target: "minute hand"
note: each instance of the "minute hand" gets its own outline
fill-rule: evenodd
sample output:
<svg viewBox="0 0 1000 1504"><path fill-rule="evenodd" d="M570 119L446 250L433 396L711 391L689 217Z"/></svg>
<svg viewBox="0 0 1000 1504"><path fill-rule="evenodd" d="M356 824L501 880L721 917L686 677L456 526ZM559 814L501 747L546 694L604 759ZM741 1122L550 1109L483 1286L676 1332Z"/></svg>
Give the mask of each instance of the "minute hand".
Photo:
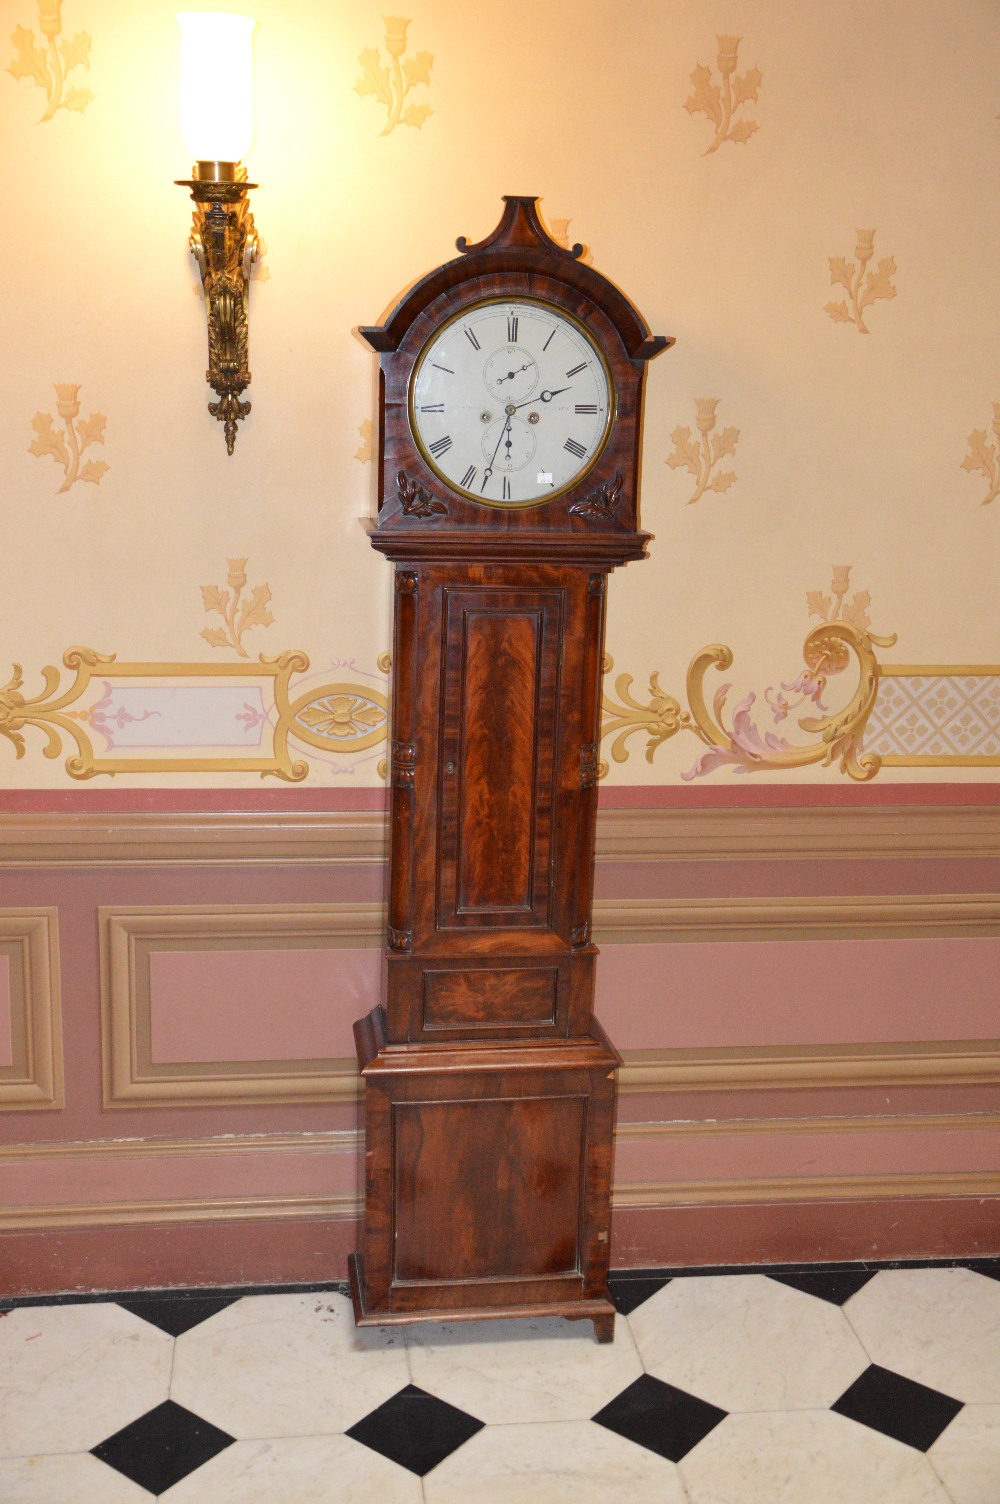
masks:
<svg viewBox="0 0 1000 1504"><path fill-rule="evenodd" d="M571 389L570 387L553 390L543 390L537 397L533 397L515 406L515 411L524 406L529 405L539 400L545 403L550 402L555 396Z"/></svg>

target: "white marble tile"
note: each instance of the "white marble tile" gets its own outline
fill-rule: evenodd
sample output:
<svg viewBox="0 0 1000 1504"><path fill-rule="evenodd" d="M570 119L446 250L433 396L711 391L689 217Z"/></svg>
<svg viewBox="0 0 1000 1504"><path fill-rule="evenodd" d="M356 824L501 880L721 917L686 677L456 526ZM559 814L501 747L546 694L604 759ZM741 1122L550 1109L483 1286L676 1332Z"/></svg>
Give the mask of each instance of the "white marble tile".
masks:
<svg viewBox="0 0 1000 1504"><path fill-rule="evenodd" d="M675 1278L628 1317L645 1370L657 1377L729 1411L818 1408L832 1404L868 1365L868 1359L838 1307L759 1275Z"/></svg>
<svg viewBox="0 0 1000 1504"><path fill-rule="evenodd" d="M294 1504L328 1504L334 1499L356 1504L422 1504L421 1482L413 1473L345 1436L324 1436L237 1442L159 1497L161 1504L276 1504L276 1500Z"/></svg>
<svg viewBox="0 0 1000 1504"><path fill-rule="evenodd" d="M688 1504L676 1465L590 1422L579 1421L533 1425L505 1425L485 1428L424 1478L426 1504L626 1504Z"/></svg>
<svg viewBox="0 0 1000 1504"><path fill-rule="evenodd" d="M642 1367L628 1324L619 1317L613 1344L597 1344L590 1323L565 1321L559 1318L540 1318L531 1320L436 1324L410 1328L406 1337L413 1383L489 1424L540 1421L586 1420L642 1374Z"/></svg>
<svg viewBox="0 0 1000 1504"><path fill-rule="evenodd" d="M827 1410L730 1415L678 1464L692 1504L951 1504L946 1492L924 1454Z"/></svg>
<svg viewBox="0 0 1000 1504"><path fill-rule="evenodd" d="M962 1401L986 1404L1000 1402L1000 1283L964 1268L882 1270L845 1304L844 1312L874 1362Z"/></svg>
<svg viewBox="0 0 1000 1504"><path fill-rule="evenodd" d="M967 1405L928 1451L927 1456L944 1483L954 1504L997 1504L1000 1499L1000 1405Z"/></svg>
<svg viewBox="0 0 1000 1504"><path fill-rule="evenodd" d="M0 1460L0 1499L5 1504L151 1504L153 1495L88 1453L64 1455L38 1455Z"/></svg>
<svg viewBox="0 0 1000 1504"><path fill-rule="evenodd" d="M17 1308L0 1321L0 1456L25 1456L38 1453L85 1452L167 1398L173 1340L165 1333L113 1303Z"/></svg>
<svg viewBox="0 0 1000 1504"><path fill-rule="evenodd" d="M343 1432L410 1382L403 1336L398 1328L356 1329L350 1300L335 1293L247 1296L177 1338L170 1397L240 1439L299 1435L327 1435Z"/></svg>

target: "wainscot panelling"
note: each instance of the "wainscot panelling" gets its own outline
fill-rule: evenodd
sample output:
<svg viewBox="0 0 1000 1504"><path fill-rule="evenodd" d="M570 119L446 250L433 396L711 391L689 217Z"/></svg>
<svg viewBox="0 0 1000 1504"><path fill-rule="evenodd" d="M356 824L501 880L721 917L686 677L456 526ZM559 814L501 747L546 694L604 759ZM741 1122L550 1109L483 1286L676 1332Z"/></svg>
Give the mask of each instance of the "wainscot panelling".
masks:
<svg viewBox="0 0 1000 1504"><path fill-rule="evenodd" d="M381 946L381 908L372 904L284 905L209 908L101 909L101 986L104 1048L104 1099L107 1107L156 1102L178 1105L205 1103L339 1101L357 1096L356 1072L341 1058L310 1053L296 1057L287 1046L278 1057L262 1058L263 1047L255 1045L252 1059L244 1054L249 1010L245 985L227 1035L226 1020L219 1029L214 998L226 1000L226 988L211 971L213 962L228 961L234 991L246 980L239 963L266 964L275 984L255 1037L283 1017L288 1034L303 1024L302 1011L324 1010L337 985L335 958L341 951L374 950ZM195 1037L184 1059L183 1034L171 1045L157 1044L155 1011L189 1004L193 988L205 987L202 1027L219 1041L207 1052ZM155 991L156 962L182 959L196 964L176 979L173 995L169 978L161 979L162 998ZM373 965L368 990L378 989L378 967ZM210 973L197 980L198 959ZM305 1029L315 1040L317 1029ZM203 994L194 993L196 1007Z"/></svg>
<svg viewBox="0 0 1000 1504"><path fill-rule="evenodd" d="M158 955L217 958L220 952L286 962L281 1011L287 1017L316 1003L296 976L302 950L378 951L382 943L382 906L363 904L100 909L105 1105L334 1101L352 1100L358 1092L355 1063L350 1057L248 1059L241 1053L208 1057L196 1042L188 1059L165 1059L154 1050L154 997L151 979ZM1000 937L1000 902L989 895L885 898L863 895L850 899L680 900L597 900L594 909L594 935L599 945L804 941L838 936L852 951L863 938ZM709 1047L626 1051L622 1092L729 1091L740 1088L995 1084L1000 1080L1000 1040L918 1041L901 1043ZM205 1029L212 1009L211 979L206 977ZM238 1041L239 1016L233 1015L233 1045ZM372 956L371 987L378 977Z"/></svg>
<svg viewBox="0 0 1000 1504"><path fill-rule="evenodd" d="M6 1036L0 1048L0 1111L56 1110L64 1106L58 918L55 908L0 908L0 984L0 1026Z"/></svg>

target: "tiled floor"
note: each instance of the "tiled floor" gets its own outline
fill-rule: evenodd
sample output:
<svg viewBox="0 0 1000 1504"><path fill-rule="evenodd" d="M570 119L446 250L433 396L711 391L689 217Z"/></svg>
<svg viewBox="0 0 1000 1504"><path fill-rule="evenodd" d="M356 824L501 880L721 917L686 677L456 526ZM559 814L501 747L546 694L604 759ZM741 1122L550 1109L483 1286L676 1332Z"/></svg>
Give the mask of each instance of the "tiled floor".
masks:
<svg viewBox="0 0 1000 1504"><path fill-rule="evenodd" d="M4 1504L138 1504L156 1497L173 1504L571 1504L1000 1504L1000 1261L971 1266L666 1276L653 1274L612 1276L620 1314L613 1345L597 1345L589 1325L546 1320L355 1331L348 1298L331 1289L257 1294L174 1294L0 1307L0 1501Z"/></svg>

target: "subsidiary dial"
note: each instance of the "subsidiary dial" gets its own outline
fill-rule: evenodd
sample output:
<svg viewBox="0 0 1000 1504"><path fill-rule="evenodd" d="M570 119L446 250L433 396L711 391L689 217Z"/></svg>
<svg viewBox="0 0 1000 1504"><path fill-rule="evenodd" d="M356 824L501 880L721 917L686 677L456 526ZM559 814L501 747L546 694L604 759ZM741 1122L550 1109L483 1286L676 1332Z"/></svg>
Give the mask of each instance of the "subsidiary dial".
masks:
<svg viewBox="0 0 1000 1504"><path fill-rule="evenodd" d="M429 338L417 359L411 380L409 404L411 430L425 460L449 487L487 505L517 507L537 505L575 484L593 465L604 446L614 414L614 396L608 368L598 346L584 326L552 304L526 299L482 301L454 316Z"/></svg>

